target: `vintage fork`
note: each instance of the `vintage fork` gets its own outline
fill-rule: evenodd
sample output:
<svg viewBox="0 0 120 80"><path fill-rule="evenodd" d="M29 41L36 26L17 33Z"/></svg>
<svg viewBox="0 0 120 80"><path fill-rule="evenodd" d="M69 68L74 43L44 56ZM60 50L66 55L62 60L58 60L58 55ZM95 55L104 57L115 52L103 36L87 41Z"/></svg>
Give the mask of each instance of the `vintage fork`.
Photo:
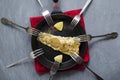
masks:
<svg viewBox="0 0 120 80"><path fill-rule="evenodd" d="M59 68L60 64L59 62L55 61L54 62L50 70L50 75L49 80L53 80L53 77L56 73Z"/></svg>
<svg viewBox="0 0 120 80"><path fill-rule="evenodd" d="M29 56L28 56L17 61L6 66L8 68L12 67L20 63L25 60L30 59L28 58L34 59L40 56L40 55L44 54L43 50L44 49L40 48L35 50L31 52L30 52Z"/></svg>
<svg viewBox="0 0 120 80"><path fill-rule="evenodd" d="M82 57L75 53L74 53L70 55L73 60L78 64L81 65L82 64L95 76L97 80L105 80L97 74L85 64L82 58Z"/></svg>
<svg viewBox="0 0 120 80"><path fill-rule="evenodd" d="M117 32L113 32L111 33L110 33L102 35L95 36L89 35L80 35L75 38L75 41L80 42L86 42L92 40L94 38L98 38L102 37L109 38L107 39L113 38L113 39L118 37L118 33Z"/></svg>
<svg viewBox="0 0 120 80"><path fill-rule="evenodd" d="M47 23L50 27L54 25L54 24L53 20L49 11L43 8L43 6L41 2L41 0L37 0L40 5L42 9L42 14L44 17Z"/></svg>
<svg viewBox="0 0 120 80"><path fill-rule="evenodd" d="M28 33L34 36L38 36L39 33L43 33L37 29L30 27L26 27L26 28L15 23L11 21L6 18L1 18L1 22L2 24L14 27L18 27L23 29Z"/></svg>
<svg viewBox="0 0 120 80"><path fill-rule="evenodd" d="M81 18L82 17L80 17L82 13L83 15L83 13L89 5L93 0L87 0L87 1L82 9L82 10L79 14L74 17L70 24L72 31L76 25L77 25Z"/></svg>

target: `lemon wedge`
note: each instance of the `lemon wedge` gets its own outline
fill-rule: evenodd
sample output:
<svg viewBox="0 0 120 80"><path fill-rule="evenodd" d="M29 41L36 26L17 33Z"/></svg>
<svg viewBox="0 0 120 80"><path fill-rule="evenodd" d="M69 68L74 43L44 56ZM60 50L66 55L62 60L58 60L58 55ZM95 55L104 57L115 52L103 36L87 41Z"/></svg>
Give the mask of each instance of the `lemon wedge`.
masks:
<svg viewBox="0 0 120 80"><path fill-rule="evenodd" d="M60 31L62 31L63 27L63 21L59 22L58 22L54 25L54 29L55 28Z"/></svg>
<svg viewBox="0 0 120 80"><path fill-rule="evenodd" d="M54 60L60 63L62 63L63 55L58 55L54 57Z"/></svg>

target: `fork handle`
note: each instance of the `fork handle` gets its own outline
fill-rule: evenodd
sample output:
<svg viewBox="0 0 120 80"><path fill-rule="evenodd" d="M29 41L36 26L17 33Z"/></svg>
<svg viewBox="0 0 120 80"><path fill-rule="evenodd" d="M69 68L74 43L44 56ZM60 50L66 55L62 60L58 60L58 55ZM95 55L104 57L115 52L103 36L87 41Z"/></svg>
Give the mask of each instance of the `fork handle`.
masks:
<svg viewBox="0 0 120 80"><path fill-rule="evenodd" d="M104 34L104 35L92 36L90 34L91 38L93 38L103 37L110 38L117 38L118 37L118 33L116 32L111 32L113 33Z"/></svg>
<svg viewBox="0 0 120 80"><path fill-rule="evenodd" d="M75 53L74 53L70 55L74 61L78 63L79 65L83 64L91 73L95 76L97 80L105 80L97 74L85 64L82 58L82 57Z"/></svg>
<svg viewBox="0 0 120 80"><path fill-rule="evenodd" d="M97 80L105 80L97 74L91 69L86 65L81 57L80 58L79 56L80 60L78 58L78 64L81 64L79 65L83 64L91 73L95 76Z"/></svg>
<svg viewBox="0 0 120 80"><path fill-rule="evenodd" d="M98 80L105 80L102 78L98 75L92 70L84 63L82 63L90 72L94 74L94 75L97 79Z"/></svg>
<svg viewBox="0 0 120 80"><path fill-rule="evenodd" d="M87 1L82 9L82 11L78 14L81 15L83 13L92 1L93 0L87 0Z"/></svg>
<svg viewBox="0 0 120 80"><path fill-rule="evenodd" d="M2 24L14 27L16 27L16 26L21 28L25 30L26 30L28 29L15 23L11 21L6 18L2 17L4 18L1 18L1 22Z"/></svg>
<svg viewBox="0 0 120 80"><path fill-rule="evenodd" d="M12 67L16 65L29 58L30 57L26 57L24 58L23 58L17 61L6 66L8 68Z"/></svg>
<svg viewBox="0 0 120 80"><path fill-rule="evenodd" d="M55 61L52 66L50 70L50 75L49 80L53 80L54 75L55 75L59 68L60 64L59 62Z"/></svg>
<svg viewBox="0 0 120 80"><path fill-rule="evenodd" d="M41 2L41 0L37 0L42 9L42 11L43 9L44 11L43 6Z"/></svg>

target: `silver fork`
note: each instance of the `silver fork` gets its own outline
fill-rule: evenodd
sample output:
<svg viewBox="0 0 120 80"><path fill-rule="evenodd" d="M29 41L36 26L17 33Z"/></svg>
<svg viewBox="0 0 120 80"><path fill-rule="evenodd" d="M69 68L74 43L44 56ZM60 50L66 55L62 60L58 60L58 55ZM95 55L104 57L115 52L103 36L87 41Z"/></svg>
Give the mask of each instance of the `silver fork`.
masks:
<svg viewBox="0 0 120 80"><path fill-rule="evenodd" d="M59 62L55 61L52 66L50 70L50 75L49 80L53 80L53 77L56 73L59 68L60 64Z"/></svg>
<svg viewBox="0 0 120 80"><path fill-rule="evenodd" d="M95 36L89 35L80 35L75 38L75 41L80 42L86 42L92 40L94 38L104 37L109 39L112 38L113 38L113 39L118 37L118 33L117 32L114 32L110 33L102 35Z"/></svg>
<svg viewBox="0 0 120 80"><path fill-rule="evenodd" d="M72 31L74 28L79 22L81 18L82 17L80 17L82 13L83 15L83 13L89 5L93 0L87 0L87 1L82 9L82 10L79 14L74 17L70 24Z"/></svg>
<svg viewBox="0 0 120 80"><path fill-rule="evenodd" d="M2 17L4 18L1 18L1 22L2 24L14 27L18 27L23 29L28 33L34 36L38 36L39 33L43 33L37 29L30 27L26 27L26 28L11 21L6 18Z"/></svg>
<svg viewBox="0 0 120 80"><path fill-rule="evenodd" d="M97 80L105 80L97 74L85 64L82 58L82 57L75 53L74 53L70 55L73 60L78 64L80 64L78 65L82 64L95 76Z"/></svg>
<svg viewBox="0 0 120 80"><path fill-rule="evenodd" d="M35 50L31 52L30 52L29 56L28 56L17 61L6 66L8 68L12 67L24 61L25 60L30 59L28 58L34 59L38 57L43 54L45 53L43 52L42 48L39 49Z"/></svg>
<svg viewBox="0 0 120 80"><path fill-rule="evenodd" d="M41 0L37 0L40 5L42 9L42 14L44 17L47 23L50 27L54 25L54 24L53 20L49 11L43 8L43 6L41 2Z"/></svg>

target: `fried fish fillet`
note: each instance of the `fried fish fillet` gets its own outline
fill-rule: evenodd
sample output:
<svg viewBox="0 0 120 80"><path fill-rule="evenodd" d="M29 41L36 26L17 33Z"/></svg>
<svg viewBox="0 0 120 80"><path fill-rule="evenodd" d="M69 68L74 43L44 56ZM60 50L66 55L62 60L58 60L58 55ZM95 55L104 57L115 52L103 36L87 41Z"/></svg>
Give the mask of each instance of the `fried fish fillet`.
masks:
<svg viewBox="0 0 120 80"><path fill-rule="evenodd" d="M46 45L54 49L55 50L59 51L67 55L69 55L73 53L75 53L79 54L79 50L80 42L76 42L74 39L74 37L66 37L56 36L51 34L45 33L41 33L40 35L39 33L38 40L39 41L45 45Z"/></svg>

